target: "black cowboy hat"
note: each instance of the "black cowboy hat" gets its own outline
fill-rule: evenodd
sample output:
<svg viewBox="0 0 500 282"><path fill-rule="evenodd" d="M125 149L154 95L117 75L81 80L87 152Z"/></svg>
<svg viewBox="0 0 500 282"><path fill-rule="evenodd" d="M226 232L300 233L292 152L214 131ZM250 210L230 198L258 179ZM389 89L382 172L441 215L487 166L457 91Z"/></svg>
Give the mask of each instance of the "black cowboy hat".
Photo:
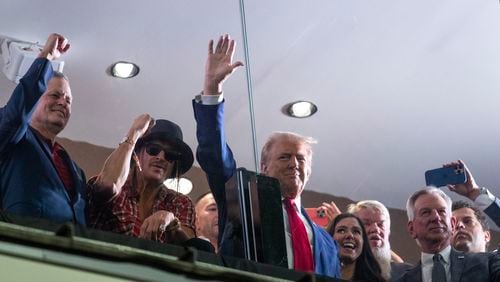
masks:
<svg viewBox="0 0 500 282"><path fill-rule="evenodd" d="M149 129L142 137L138 139L135 148L136 153L146 144L150 141L155 140L160 140L165 141L176 151L180 153L180 158L177 162L178 170L178 175L182 175L190 169L194 161L193 153L191 149L183 140L183 136L181 128L176 124L171 121L159 119L161 120L156 120L154 126ZM173 171L171 177L176 176L177 171Z"/></svg>

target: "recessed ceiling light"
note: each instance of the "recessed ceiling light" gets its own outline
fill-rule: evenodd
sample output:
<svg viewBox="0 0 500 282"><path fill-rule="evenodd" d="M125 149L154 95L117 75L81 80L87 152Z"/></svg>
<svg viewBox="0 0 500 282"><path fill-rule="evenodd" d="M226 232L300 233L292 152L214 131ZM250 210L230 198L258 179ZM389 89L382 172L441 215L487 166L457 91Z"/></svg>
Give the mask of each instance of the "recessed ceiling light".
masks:
<svg viewBox="0 0 500 282"><path fill-rule="evenodd" d="M180 179L174 178L169 178L164 181L165 186L170 189L176 191L185 195L188 195L192 190L193 186L192 182L188 179L184 178L178 178Z"/></svg>
<svg viewBox="0 0 500 282"><path fill-rule="evenodd" d="M307 101L297 101L288 104L284 106L283 111L286 114L292 117L300 118L304 118L309 117L316 113L317 111L317 106L311 102Z"/></svg>
<svg viewBox="0 0 500 282"><path fill-rule="evenodd" d="M122 61L116 63L111 66L111 75L115 77L122 78L131 78L135 76L139 73L139 68L136 64L128 62Z"/></svg>

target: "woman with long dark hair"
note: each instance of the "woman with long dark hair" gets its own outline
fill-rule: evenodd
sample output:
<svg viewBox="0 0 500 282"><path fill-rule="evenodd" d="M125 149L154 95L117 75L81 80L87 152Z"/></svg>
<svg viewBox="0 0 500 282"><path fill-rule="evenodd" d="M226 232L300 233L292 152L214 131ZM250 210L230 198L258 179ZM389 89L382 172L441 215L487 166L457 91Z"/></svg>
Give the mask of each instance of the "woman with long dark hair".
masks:
<svg viewBox="0 0 500 282"><path fill-rule="evenodd" d="M326 229L338 243L339 255L341 263L341 278L346 280L357 281L385 281L381 274L381 269L371 250L367 236L363 225L359 218L350 213L342 213L335 218Z"/></svg>

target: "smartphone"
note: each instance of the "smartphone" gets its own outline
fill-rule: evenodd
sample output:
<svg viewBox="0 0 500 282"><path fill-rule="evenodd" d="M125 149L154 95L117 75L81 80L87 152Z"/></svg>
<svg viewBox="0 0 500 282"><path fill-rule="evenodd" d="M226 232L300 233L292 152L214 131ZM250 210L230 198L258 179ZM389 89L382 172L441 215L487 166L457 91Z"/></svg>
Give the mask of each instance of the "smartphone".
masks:
<svg viewBox="0 0 500 282"><path fill-rule="evenodd" d="M425 174L426 185L429 186L442 187L450 184L452 185L465 183L467 180L463 166L459 166L455 167L445 167L426 171Z"/></svg>
<svg viewBox="0 0 500 282"><path fill-rule="evenodd" d="M325 211L317 208L305 208L306 211L310 219L314 222L320 226L325 228L328 226L329 220L325 213Z"/></svg>

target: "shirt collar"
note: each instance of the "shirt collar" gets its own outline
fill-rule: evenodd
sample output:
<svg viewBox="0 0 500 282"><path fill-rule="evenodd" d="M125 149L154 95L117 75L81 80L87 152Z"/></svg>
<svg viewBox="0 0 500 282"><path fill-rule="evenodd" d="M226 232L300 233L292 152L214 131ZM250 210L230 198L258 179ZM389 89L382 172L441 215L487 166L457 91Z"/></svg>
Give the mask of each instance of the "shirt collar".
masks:
<svg viewBox="0 0 500 282"><path fill-rule="evenodd" d="M292 199L292 201L295 205L298 211L300 212L301 210L301 198L302 197L298 196L294 199ZM282 195L281 200L283 203L284 198Z"/></svg>
<svg viewBox="0 0 500 282"><path fill-rule="evenodd" d="M446 248L439 252L441 255L445 264L448 265L450 264L450 259L451 247L449 244ZM432 254L422 252L421 254L421 258L422 264L433 264L433 256L436 254L432 253Z"/></svg>

